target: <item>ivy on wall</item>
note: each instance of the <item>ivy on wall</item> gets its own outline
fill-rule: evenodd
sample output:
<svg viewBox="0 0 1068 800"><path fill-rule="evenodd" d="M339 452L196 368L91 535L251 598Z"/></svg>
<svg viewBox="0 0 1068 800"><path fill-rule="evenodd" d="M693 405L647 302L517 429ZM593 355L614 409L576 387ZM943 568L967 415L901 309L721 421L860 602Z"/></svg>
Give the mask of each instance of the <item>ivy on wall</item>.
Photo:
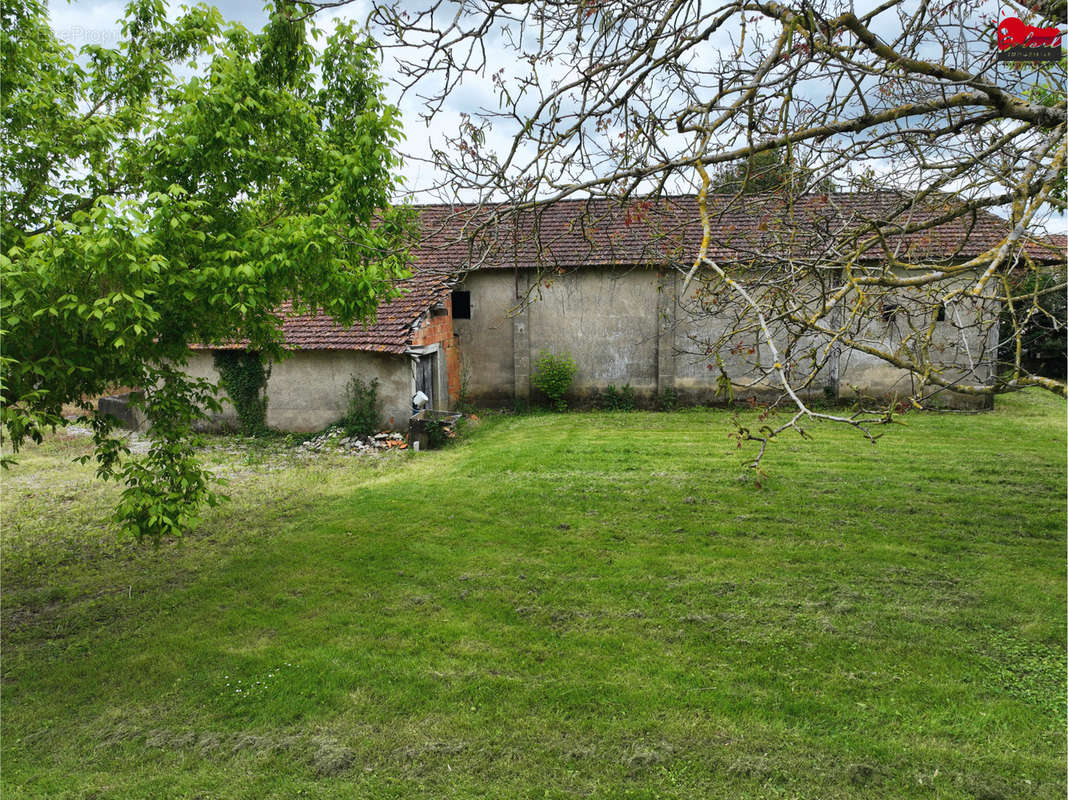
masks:
<svg viewBox="0 0 1068 800"><path fill-rule="evenodd" d="M261 354L253 351L215 351L214 356L214 365L220 376L220 385L228 395L237 413L240 432L245 435L252 436L260 435L266 431L266 412L268 399L265 390L270 374L270 366L265 364Z"/></svg>

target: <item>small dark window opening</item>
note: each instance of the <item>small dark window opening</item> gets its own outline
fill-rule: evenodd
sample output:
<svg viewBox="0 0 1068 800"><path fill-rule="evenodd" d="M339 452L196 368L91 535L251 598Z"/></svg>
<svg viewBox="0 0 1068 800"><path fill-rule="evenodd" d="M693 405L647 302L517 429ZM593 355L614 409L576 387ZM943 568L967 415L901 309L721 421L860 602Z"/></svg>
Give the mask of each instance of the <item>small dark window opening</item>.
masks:
<svg viewBox="0 0 1068 800"><path fill-rule="evenodd" d="M452 315L454 319L471 319L470 291L454 291L452 294Z"/></svg>
<svg viewBox="0 0 1068 800"><path fill-rule="evenodd" d="M893 319L899 308L897 304L886 302L881 305L881 315L885 323L890 323Z"/></svg>
<svg viewBox="0 0 1068 800"><path fill-rule="evenodd" d="M939 304L938 309L936 315L936 322L941 322L946 320L946 308L944 304Z"/></svg>

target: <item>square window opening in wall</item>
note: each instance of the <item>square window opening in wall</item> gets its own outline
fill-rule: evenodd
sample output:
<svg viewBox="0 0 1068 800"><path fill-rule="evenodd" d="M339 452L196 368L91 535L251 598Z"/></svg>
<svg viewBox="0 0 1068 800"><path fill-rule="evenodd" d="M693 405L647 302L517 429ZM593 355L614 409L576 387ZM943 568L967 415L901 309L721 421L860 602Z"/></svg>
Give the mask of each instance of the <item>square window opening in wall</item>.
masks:
<svg viewBox="0 0 1068 800"><path fill-rule="evenodd" d="M946 307L944 303L939 303L936 314L936 322L940 322L945 321L947 317L946 314L947 314Z"/></svg>
<svg viewBox="0 0 1068 800"><path fill-rule="evenodd" d="M452 300L452 315L454 319L471 319L471 303L469 291L453 291L451 296Z"/></svg>

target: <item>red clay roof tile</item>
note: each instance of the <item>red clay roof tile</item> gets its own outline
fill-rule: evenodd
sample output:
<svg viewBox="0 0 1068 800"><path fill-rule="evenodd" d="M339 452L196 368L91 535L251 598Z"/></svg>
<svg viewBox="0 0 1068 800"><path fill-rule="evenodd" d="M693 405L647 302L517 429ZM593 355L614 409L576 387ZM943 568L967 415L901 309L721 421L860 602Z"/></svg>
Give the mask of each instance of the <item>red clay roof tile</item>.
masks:
<svg viewBox="0 0 1068 800"><path fill-rule="evenodd" d="M581 266L656 265L668 262L692 263L702 239L696 196L683 196L654 201L566 200L509 216L503 223L490 222L498 207L419 206L422 240L416 251L418 265L438 269L535 267L569 269ZM809 256L832 243L839 247L845 233L853 232L870 241L860 259L883 260L886 249L914 259L946 261L975 257L997 244L1008 231L1006 221L983 210L924 230L903 234L885 226L883 242L872 238L866 224L891 217L902 227L934 220L953 208L946 200L928 201L919 212L894 213L907 202L893 192L810 195L797 200L789 210L778 196L709 196L712 227L709 258L722 262L760 260L769 251Z"/></svg>
<svg viewBox="0 0 1068 800"><path fill-rule="evenodd" d="M397 284L404 294L379 308L374 323L344 328L326 315L294 315L288 305L282 307L284 340L289 348L311 350L360 350L402 354L411 343L412 329L430 306L443 300L450 288L450 278L471 269L530 268L568 270L584 266L656 266L672 262L687 264L693 261L702 240L697 199L693 195L652 201L566 200L495 220L496 206L430 205L416 207L420 222L420 239L413 249L413 276ZM814 195L799 199L789 211L780 198L753 196L738 198L711 196L713 230L708 257L721 262L759 260L768 252L793 252L809 256L831 241L840 241L842 232L862 229L867 221L887 218L903 201L890 191L869 193ZM888 235L865 252L866 259L883 258L884 248L933 262L975 257L998 243L1007 231L1007 223L990 213L980 212L923 231ZM900 218L900 225L937 218L949 207L932 201L918 214ZM1050 237L1063 254L1064 242Z"/></svg>

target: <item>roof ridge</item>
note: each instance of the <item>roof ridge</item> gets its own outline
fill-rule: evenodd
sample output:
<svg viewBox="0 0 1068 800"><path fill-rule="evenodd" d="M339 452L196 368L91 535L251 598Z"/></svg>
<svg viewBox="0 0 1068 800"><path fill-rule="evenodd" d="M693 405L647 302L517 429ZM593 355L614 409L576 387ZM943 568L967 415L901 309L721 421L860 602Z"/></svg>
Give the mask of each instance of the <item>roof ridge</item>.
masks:
<svg viewBox="0 0 1068 800"><path fill-rule="evenodd" d="M692 193L664 194L653 197L642 195L633 195L617 198L605 196L583 197L568 197L556 199L534 200L533 206L549 207L561 204L604 203L629 201L656 200L697 200L698 194ZM419 203L399 204L411 209L443 209L466 210L517 205L511 201L501 200L499 201ZM901 190L883 189L874 189L854 192L839 191L823 192L810 192L798 195L797 199L821 197L860 197L877 196L889 198L899 198L910 193ZM706 195L711 198L732 198L749 199L758 198L781 199L783 195L773 192L766 192L741 195L730 192L713 192ZM938 197L949 196L949 193L941 193Z"/></svg>

